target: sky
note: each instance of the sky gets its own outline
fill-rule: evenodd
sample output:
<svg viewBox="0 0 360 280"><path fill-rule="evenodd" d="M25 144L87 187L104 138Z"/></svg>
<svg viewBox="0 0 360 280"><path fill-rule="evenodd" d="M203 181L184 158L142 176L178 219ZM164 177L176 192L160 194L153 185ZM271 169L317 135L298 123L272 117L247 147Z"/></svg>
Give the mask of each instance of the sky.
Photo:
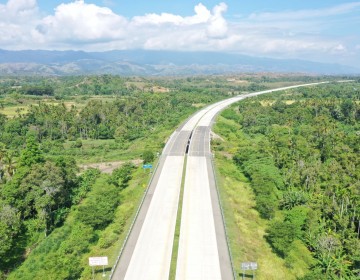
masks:
<svg viewBox="0 0 360 280"><path fill-rule="evenodd" d="M210 51L245 54L255 56L287 59L292 58L331 63L339 63L360 68L360 1L318 0L314 1L302 0L275 0L271 1L257 0L248 1L242 0L205 0L201 1L161 0L135 0L129 1L101 0L95 1L75 0L71 1L57 0L0 0L0 49L15 50L33 49L98 51L138 49L192 51Z"/></svg>

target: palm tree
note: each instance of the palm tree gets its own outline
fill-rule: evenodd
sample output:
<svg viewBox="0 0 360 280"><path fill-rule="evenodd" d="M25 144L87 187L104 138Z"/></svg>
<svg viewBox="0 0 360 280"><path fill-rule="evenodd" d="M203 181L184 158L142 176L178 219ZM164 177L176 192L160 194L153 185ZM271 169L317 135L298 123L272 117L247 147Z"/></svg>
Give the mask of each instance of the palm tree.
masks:
<svg viewBox="0 0 360 280"><path fill-rule="evenodd" d="M3 167L4 167L3 163L7 153L5 147L6 146L2 143L0 143L0 180L2 179L4 174Z"/></svg>
<svg viewBox="0 0 360 280"><path fill-rule="evenodd" d="M15 173L15 166L14 157L13 153L9 152L11 153L7 153L3 161L4 165L4 166L9 177L12 177Z"/></svg>

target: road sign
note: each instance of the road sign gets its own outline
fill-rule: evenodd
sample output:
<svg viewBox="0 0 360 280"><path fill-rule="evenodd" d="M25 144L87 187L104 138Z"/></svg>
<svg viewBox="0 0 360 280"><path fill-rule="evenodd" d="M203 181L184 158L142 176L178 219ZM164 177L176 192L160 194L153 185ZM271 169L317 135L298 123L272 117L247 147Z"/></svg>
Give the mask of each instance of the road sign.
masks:
<svg viewBox="0 0 360 280"><path fill-rule="evenodd" d="M244 262L242 263L241 264L241 268L243 272L242 275L242 279L244 279L245 275L245 271L248 270L252 270L252 278L255 279L254 269L255 271L258 267L257 263L255 262Z"/></svg>
<svg viewBox="0 0 360 280"><path fill-rule="evenodd" d="M256 262L245 262L241 263L241 269L244 270L255 270L259 267L258 266Z"/></svg>
<svg viewBox="0 0 360 280"><path fill-rule="evenodd" d="M89 257L89 265L92 266L107 266L108 264L108 257Z"/></svg>
<svg viewBox="0 0 360 280"><path fill-rule="evenodd" d="M143 167L145 169L151 169L153 166L150 164L144 164Z"/></svg>
<svg viewBox="0 0 360 280"><path fill-rule="evenodd" d="M241 263L241 269L244 270L250 270L250 263L246 262L242 262L244 263Z"/></svg>
<svg viewBox="0 0 360 280"><path fill-rule="evenodd" d="M255 262L250 262L250 269L252 270L256 270L258 267L257 263Z"/></svg>

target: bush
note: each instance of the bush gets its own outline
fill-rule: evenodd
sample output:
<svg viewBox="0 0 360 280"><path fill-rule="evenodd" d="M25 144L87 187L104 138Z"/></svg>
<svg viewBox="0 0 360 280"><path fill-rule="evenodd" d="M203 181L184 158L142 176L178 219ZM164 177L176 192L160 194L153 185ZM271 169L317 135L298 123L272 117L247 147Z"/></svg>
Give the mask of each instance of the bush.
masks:
<svg viewBox="0 0 360 280"><path fill-rule="evenodd" d="M155 157L153 152L148 150L146 151L144 151L144 153L142 155L143 162L144 164L153 162Z"/></svg>
<svg viewBox="0 0 360 280"><path fill-rule="evenodd" d="M132 163L127 163L122 166L123 167L118 168L113 171L111 176L108 180L108 183L116 186L121 188L122 189L126 188L128 186L128 182L132 179L131 174L132 172L135 167Z"/></svg>
<svg viewBox="0 0 360 280"><path fill-rule="evenodd" d="M114 212L119 202L119 195L118 191L115 187L110 185L111 186L105 186L105 188L102 192L97 194L93 196L91 200L87 201L87 203L79 207L77 216L80 221L87 225L91 226L95 229L101 229L106 227L109 223L113 221L115 214Z"/></svg>
<svg viewBox="0 0 360 280"><path fill-rule="evenodd" d="M296 236L296 226L292 224L289 222L273 221L275 222L271 223L267 231L267 239L273 248L276 253L280 256L284 258L287 254Z"/></svg>
<svg viewBox="0 0 360 280"><path fill-rule="evenodd" d="M81 148L83 145L82 141L79 137L75 142L76 143L73 143L72 147L77 148Z"/></svg>

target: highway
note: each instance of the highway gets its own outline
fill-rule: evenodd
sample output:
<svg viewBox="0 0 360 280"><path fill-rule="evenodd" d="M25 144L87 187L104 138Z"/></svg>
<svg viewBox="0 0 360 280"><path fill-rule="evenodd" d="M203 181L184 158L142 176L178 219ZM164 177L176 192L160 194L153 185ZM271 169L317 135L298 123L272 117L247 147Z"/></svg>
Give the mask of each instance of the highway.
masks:
<svg viewBox="0 0 360 280"><path fill-rule="evenodd" d="M180 236L176 269L176 280L186 280L233 279L233 271L227 244L225 230L211 162L212 156L210 149L210 132L212 124L217 114L222 110L233 103L252 96L299 87L317 85L323 82L273 89L234 97L211 105L199 111L191 117L173 133L167 142L159 160L159 164L146 194L138 215L123 249L117 264L113 269L111 279L144 280L164 280L169 278L171 259L181 186L184 182L184 189L181 219Z"/></svg>

